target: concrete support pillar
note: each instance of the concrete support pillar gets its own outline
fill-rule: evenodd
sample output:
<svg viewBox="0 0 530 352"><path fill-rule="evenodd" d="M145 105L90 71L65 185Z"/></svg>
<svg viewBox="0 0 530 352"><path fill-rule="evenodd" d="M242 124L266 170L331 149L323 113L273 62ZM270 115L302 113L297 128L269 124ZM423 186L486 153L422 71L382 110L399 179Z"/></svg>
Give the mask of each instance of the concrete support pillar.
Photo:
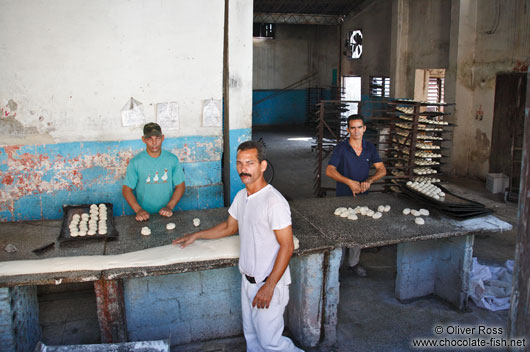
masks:
<svg viewBox="0 0 530 352"><path fill-rule="evenodd" d="M237 147L240 143L251 139L252 111L252 66L253 44L252 40L253 22L253 1L243 0L225 0L225 28L223 89L224 93L224 125L223 129L224 137L223 174L225 205L229 205L238 191L242 189L243 185L237 173L235 165Z"/></svg>
<svg viewBox="0 0 530 352"><path fill-rule="evenodd" d="M102 279L94 282L94 286L96 295L97 309L97 313L100 327L101 339L103 343L127 342L127 328L125 316L125 311L123 295L123 284L121 280L106 280Z"/></svg>
<svg viewBox="0 0 530 352"><path fill-rule="evenodd" d="M32 351L41 337L41 330L39 322L39 310L36 286L21 286L17 287L6 287L0 288L0 350L9 352L22 351Z"/></svg>
<svg viewBox="0 0 530 352"><path fill-rule="evenodd" d="M409 0L397 0L392 2L392 23L391 46L390 71L391 78L390 93L391 97L400 98L407 98L412 96L412 92L407 92L407 81L410 75L414 74L408 72L408 60L409 22Z"/></svg>
<svg viewBox="0 0 530 352"><path fill-rule="evenodd" d="M530 121L530 74L527 77L527 91L525 113L525 126L523 162L521 173L521 185L519 195L518 220L514 275L513 276L513 286L508 326L508 335L512 338L518 338L525 337L527 342L527 347L530 340L530 225L528 220L530 217L530 197L528 196L530 191Z"/></svg>
<svg viewBox="0 0 530 352"><path fill-rule="evenodd" d="M338 320L337 314L338 310L338 305L340 296L339 270L343 251L341 248L337 248L329 253L325 262L324 295L324 303L323 320L321 336L321 345L326 346L331 346L335 344L337 340L336 334L336 328Z"/></svg>
<svg viewBox="0 0 530 352"><path fill-rule="evenodd" d="M339 248L326 253L320 253L293 258L290 263L292 282L290 289L290 299L287 310L285 323L296 341L304 348L312 348L318 346L330 346L336 343L337 312L339 300L339 268L343 249Z"/></svg>
<svg viewBox="0 0 530 352"><path fill-rule="evenodd" d="M395 289L396 297L400 300L408 300L433 294L452 304L458 309L463 310L467 307L468 299L469 280L471 272L474 236L465 236L399 244L397 255L397 273Z"/></svg>
<svg viewBox="0 0 530 352"><path fill-rule="evenodd" d="M451 18L449 58L449 67L446 72L445 89L445 100L455 104L455 106L449 106L448 111L452 114L454 121L458 126L454 129L453 144L458 146L459 153L453 153L451 157L451 170L453 174L464 175L469 175L469 165L474 165L469 162L469 150L474 150L467 145L474 142L473 126L475 122L473 113L474 109L474 64L476 47L477 25L477 14L478 0L453 0L451 4Z"/></svg>
<svg viewBox="0 0 530 352"><path fill-rule="evenodd" d="M297 342L305 348L313 347L317 346L320 341L322 324L322 312L324 281L324 252L310 255L292 258L290 264L292 283L290 287L290 299L287 308L287 318L285 322Z"/></svg>

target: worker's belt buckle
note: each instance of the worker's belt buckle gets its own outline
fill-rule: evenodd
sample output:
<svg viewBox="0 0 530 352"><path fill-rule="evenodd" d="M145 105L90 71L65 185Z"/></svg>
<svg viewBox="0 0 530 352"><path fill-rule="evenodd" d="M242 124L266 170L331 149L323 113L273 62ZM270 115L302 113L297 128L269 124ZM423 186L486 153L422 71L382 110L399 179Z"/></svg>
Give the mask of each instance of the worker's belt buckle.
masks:
<svg viewBox="0 0 530 352"><path fill-rule="evenodd" d="M254 284L256 284L256 281L254 277L249 276L245 274L246 279L251 283ZM262 282L265 282L268 278L267 276Z"/></svg>

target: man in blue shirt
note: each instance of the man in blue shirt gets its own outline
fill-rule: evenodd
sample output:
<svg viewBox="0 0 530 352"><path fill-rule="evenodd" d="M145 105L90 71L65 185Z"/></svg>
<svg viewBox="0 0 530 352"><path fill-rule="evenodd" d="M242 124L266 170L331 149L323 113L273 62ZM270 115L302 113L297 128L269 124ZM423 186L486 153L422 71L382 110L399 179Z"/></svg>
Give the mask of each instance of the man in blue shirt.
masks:
<svg viewBox="0 0 530 352"><path fill-rule="evenodd" d="M149 123L144 126L142 140L146 145L146 150L135 156L129 163L122 190L124 198L136 214L136 221L148 220L151 213L158 213L163 216L168 217L172 216L174 208L183 195L185 187L183 170L176 155L161 149L164 140L164 136L159 125L155 123Z"/></svg>
<svg viewBox="0 0 530 352"><path fill-rule="evenodd" d="M367 141L363 140L363 136L366 130L366 126L362 115L352 115L348 117L348 124L349 138L338 144L335 148L328 164L326 171L327 176L337 181L336 190L336 196L355 196L358 194L362 194L368 191L372 183L380 179L386 175L386 170L379 155L375 146ZM360 248L351 248L348 260L349 268L360 276L366 276L366 270L359 265ZM370 177L369 171L372 164L377 171Z"/></svg>

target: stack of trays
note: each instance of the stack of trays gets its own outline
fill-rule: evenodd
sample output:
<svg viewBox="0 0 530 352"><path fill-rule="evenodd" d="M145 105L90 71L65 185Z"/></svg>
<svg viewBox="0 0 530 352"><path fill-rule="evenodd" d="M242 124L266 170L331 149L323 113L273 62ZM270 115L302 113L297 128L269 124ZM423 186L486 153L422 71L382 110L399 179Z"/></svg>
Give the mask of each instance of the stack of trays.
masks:
<svg viewBox="0 0 530 352"><path fill-rule="evenodd" d="M437 183L437 185L445 194L444 200L442 201L434 199L423 194L408 187L404 184L399 184L401 191L410 198L414 199L443 214L458 219L464 219L491 214L493 210L486 208L483 204L455 195Z"/></svg>

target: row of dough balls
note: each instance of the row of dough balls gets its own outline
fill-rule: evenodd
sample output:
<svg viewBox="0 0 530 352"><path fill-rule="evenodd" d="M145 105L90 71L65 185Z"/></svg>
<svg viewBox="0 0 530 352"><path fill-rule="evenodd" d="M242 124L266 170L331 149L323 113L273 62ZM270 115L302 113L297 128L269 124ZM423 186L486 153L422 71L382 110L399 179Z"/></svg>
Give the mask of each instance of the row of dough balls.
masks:
<svg viewBox="0 0 530 352"><path fill-rule="evenodd" d="M102 235L107 234L107 208L105 204L101 203L100 205L92 204L90 207L90 216L88 213L74 214L69 225L70 235L72 237L77 237L92 236L97 234Z"/></svg>
<svg viewBox="0 0 530 352"><path fill-rule="evenodd" d="M419 225L423 225L425 224L425 220L421 217L419 216L429 216L430 214L428 210L426 209L421 209L417 210L408 208L406 208L402 211L403 215L413 215L415 218L415 223Z"/></svg>
<svg viewBox="0 0 530 352"><path fill-rule="evenodd" d="M413 169L414 173L421 175L430 174L436 174L437 172L438 171L431 168L425 167L421 167L423 168L415 168Z"/></svg>
<svg viewBox="0 0 530 352"><path fill-rule="evenodd" d="M147 236L151 235L151 231L149 227L145 226L143 226L140 232L142 234L140 235ZM172 230L176 228L176 224L174 223L169 223L166 225L166 229L168 230ZM193 224L196 228L197 227L200 225L200 219L198 218L194 218L193 220Z"/></svg>
<svg viewBox="0 0 530 352"><path fill-rule="evenodd" d="M347 218L351 220L357 220L358 218L357 214L370 217L374 219L378 219L382 217L382 213L390 211L391 207L390 205L380 205L376 211L372 210L365 206L357 206L356 208L352 208L340 207L335 210L334 215L342 217Z"/></svg>
<svg viewBox="0 0 530 352"><path fill-rule="evenodd" d="M433 184L429 182L416 182L408 181L406 185L410 188L415 190L429 197L442 201L444 200L445 194L440 188Z"/></svg>

